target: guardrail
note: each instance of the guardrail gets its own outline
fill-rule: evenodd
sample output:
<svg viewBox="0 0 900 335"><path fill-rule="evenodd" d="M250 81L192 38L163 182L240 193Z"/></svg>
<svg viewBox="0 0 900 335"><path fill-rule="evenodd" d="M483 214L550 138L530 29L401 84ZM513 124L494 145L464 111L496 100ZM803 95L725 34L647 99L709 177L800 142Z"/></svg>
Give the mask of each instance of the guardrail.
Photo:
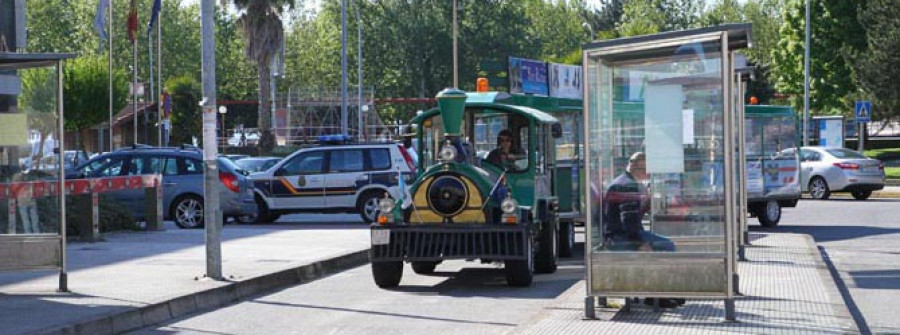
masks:
<svg viewBox="0 0 900 335"><path fill-rule="evenodd" d="M100 241L99 220L99 197L101 193L112 192L130 189L145 189L146 212L145 217L148 230L161 230L163 217L162 184L162 175L139 175L129 176L83 179L66 180L64 189L67 197L73 197L75 206L85 206L88 202L91 207L91 218L89 227L80 227L81 239L87 241ZM15 234L16 218L19 204L47 197L60 196L59 181L53 180L37 180L8 183L0 183L0 201L7 201L8 229L10 235ZM86 198L90 198L89 203Z"/></svg>

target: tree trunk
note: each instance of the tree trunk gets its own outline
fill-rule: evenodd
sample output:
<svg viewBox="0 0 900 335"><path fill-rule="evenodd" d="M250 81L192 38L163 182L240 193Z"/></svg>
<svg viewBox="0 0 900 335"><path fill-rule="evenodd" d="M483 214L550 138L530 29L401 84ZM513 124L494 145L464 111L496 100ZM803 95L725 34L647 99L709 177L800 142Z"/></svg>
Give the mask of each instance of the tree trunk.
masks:
<svg viewBox="0 0 900 335"><path fill-rule="evenodd" d="M271 88L269 84L270 68L267 60L261 59L257 59L258 69L258 84L259 100L258 111L258 125L260 133L260 137L258 145L259 155L266 156L270 155L275 146L275 138L272 132L270 100L269 102Z"/></svg>

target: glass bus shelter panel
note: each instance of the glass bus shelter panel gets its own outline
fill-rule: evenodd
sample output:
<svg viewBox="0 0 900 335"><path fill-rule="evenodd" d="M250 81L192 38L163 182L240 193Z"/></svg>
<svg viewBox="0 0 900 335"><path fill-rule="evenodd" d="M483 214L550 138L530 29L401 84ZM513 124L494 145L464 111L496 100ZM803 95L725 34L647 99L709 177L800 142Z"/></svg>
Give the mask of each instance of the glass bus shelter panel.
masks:
<svg viewBox="0 0 900 335"><path fill-rule="evenodd" d="M612 57L598 56L588 67L589 100L588 107L590 186L599 194L592 202L590 254L591 291L618 295L651 293L678 296L723 296L728 286L726 272L726 219L725 126L725 94L721 38L717 38L646 52L653 56L631 59L618 55Z"/></svg>
<svg viewBox="0 0 900 335"><path fill-rule="evenodd" d="M0 270L48 268L59 268L60 246L59 240L61 220L60 211L59 181L61 164L65 167L71 167L64 158L65 152L60 153L60 142L57 91L58 81L56 68L27 68L14 71L22 82L20 95L3 95L4 103L0 103L0 173L0 207L4 209L0 214L0 249L14 253L0 258Z"/></svg>

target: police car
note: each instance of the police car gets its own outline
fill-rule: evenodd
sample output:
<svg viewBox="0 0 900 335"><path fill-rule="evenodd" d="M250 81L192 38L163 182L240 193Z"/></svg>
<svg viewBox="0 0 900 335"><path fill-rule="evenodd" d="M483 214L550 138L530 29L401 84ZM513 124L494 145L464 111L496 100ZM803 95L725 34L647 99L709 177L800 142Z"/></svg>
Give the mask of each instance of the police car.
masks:
<svg viewBox="0 0 900 335"><path fill-rule="evenodd" d="M366 223L374 221L378 213L378 200L388 194L396 200L402 194L398 187L401 177L408 186L408 181L412 180L416 167L412 158L401 144L384 142L374 143L356 143L347 135L320 136L318 146L300 149L265 171L252 174L258 210L257 222L273 222L282 215L292 213L358 213Z"/></svg>

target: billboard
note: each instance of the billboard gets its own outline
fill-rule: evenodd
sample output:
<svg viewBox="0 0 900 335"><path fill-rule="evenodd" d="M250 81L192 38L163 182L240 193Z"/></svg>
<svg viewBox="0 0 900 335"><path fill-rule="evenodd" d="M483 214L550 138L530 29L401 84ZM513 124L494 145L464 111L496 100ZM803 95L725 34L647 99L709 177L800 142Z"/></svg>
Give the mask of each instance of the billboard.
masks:
<svg viewBox="0 0 900 335"><path fill-rule="evenodd" d="M509 64L510 93L531 94L549 95L547 72L547 63L540 61L509 57Z"/></svg>
<svg viewBox="0 0 900 335"><path fill-rule="evenodd" d="M549 63L549 95L553 97L578 99L582 99L582 75L580 66L559 64L555 63Z"/></svg>

